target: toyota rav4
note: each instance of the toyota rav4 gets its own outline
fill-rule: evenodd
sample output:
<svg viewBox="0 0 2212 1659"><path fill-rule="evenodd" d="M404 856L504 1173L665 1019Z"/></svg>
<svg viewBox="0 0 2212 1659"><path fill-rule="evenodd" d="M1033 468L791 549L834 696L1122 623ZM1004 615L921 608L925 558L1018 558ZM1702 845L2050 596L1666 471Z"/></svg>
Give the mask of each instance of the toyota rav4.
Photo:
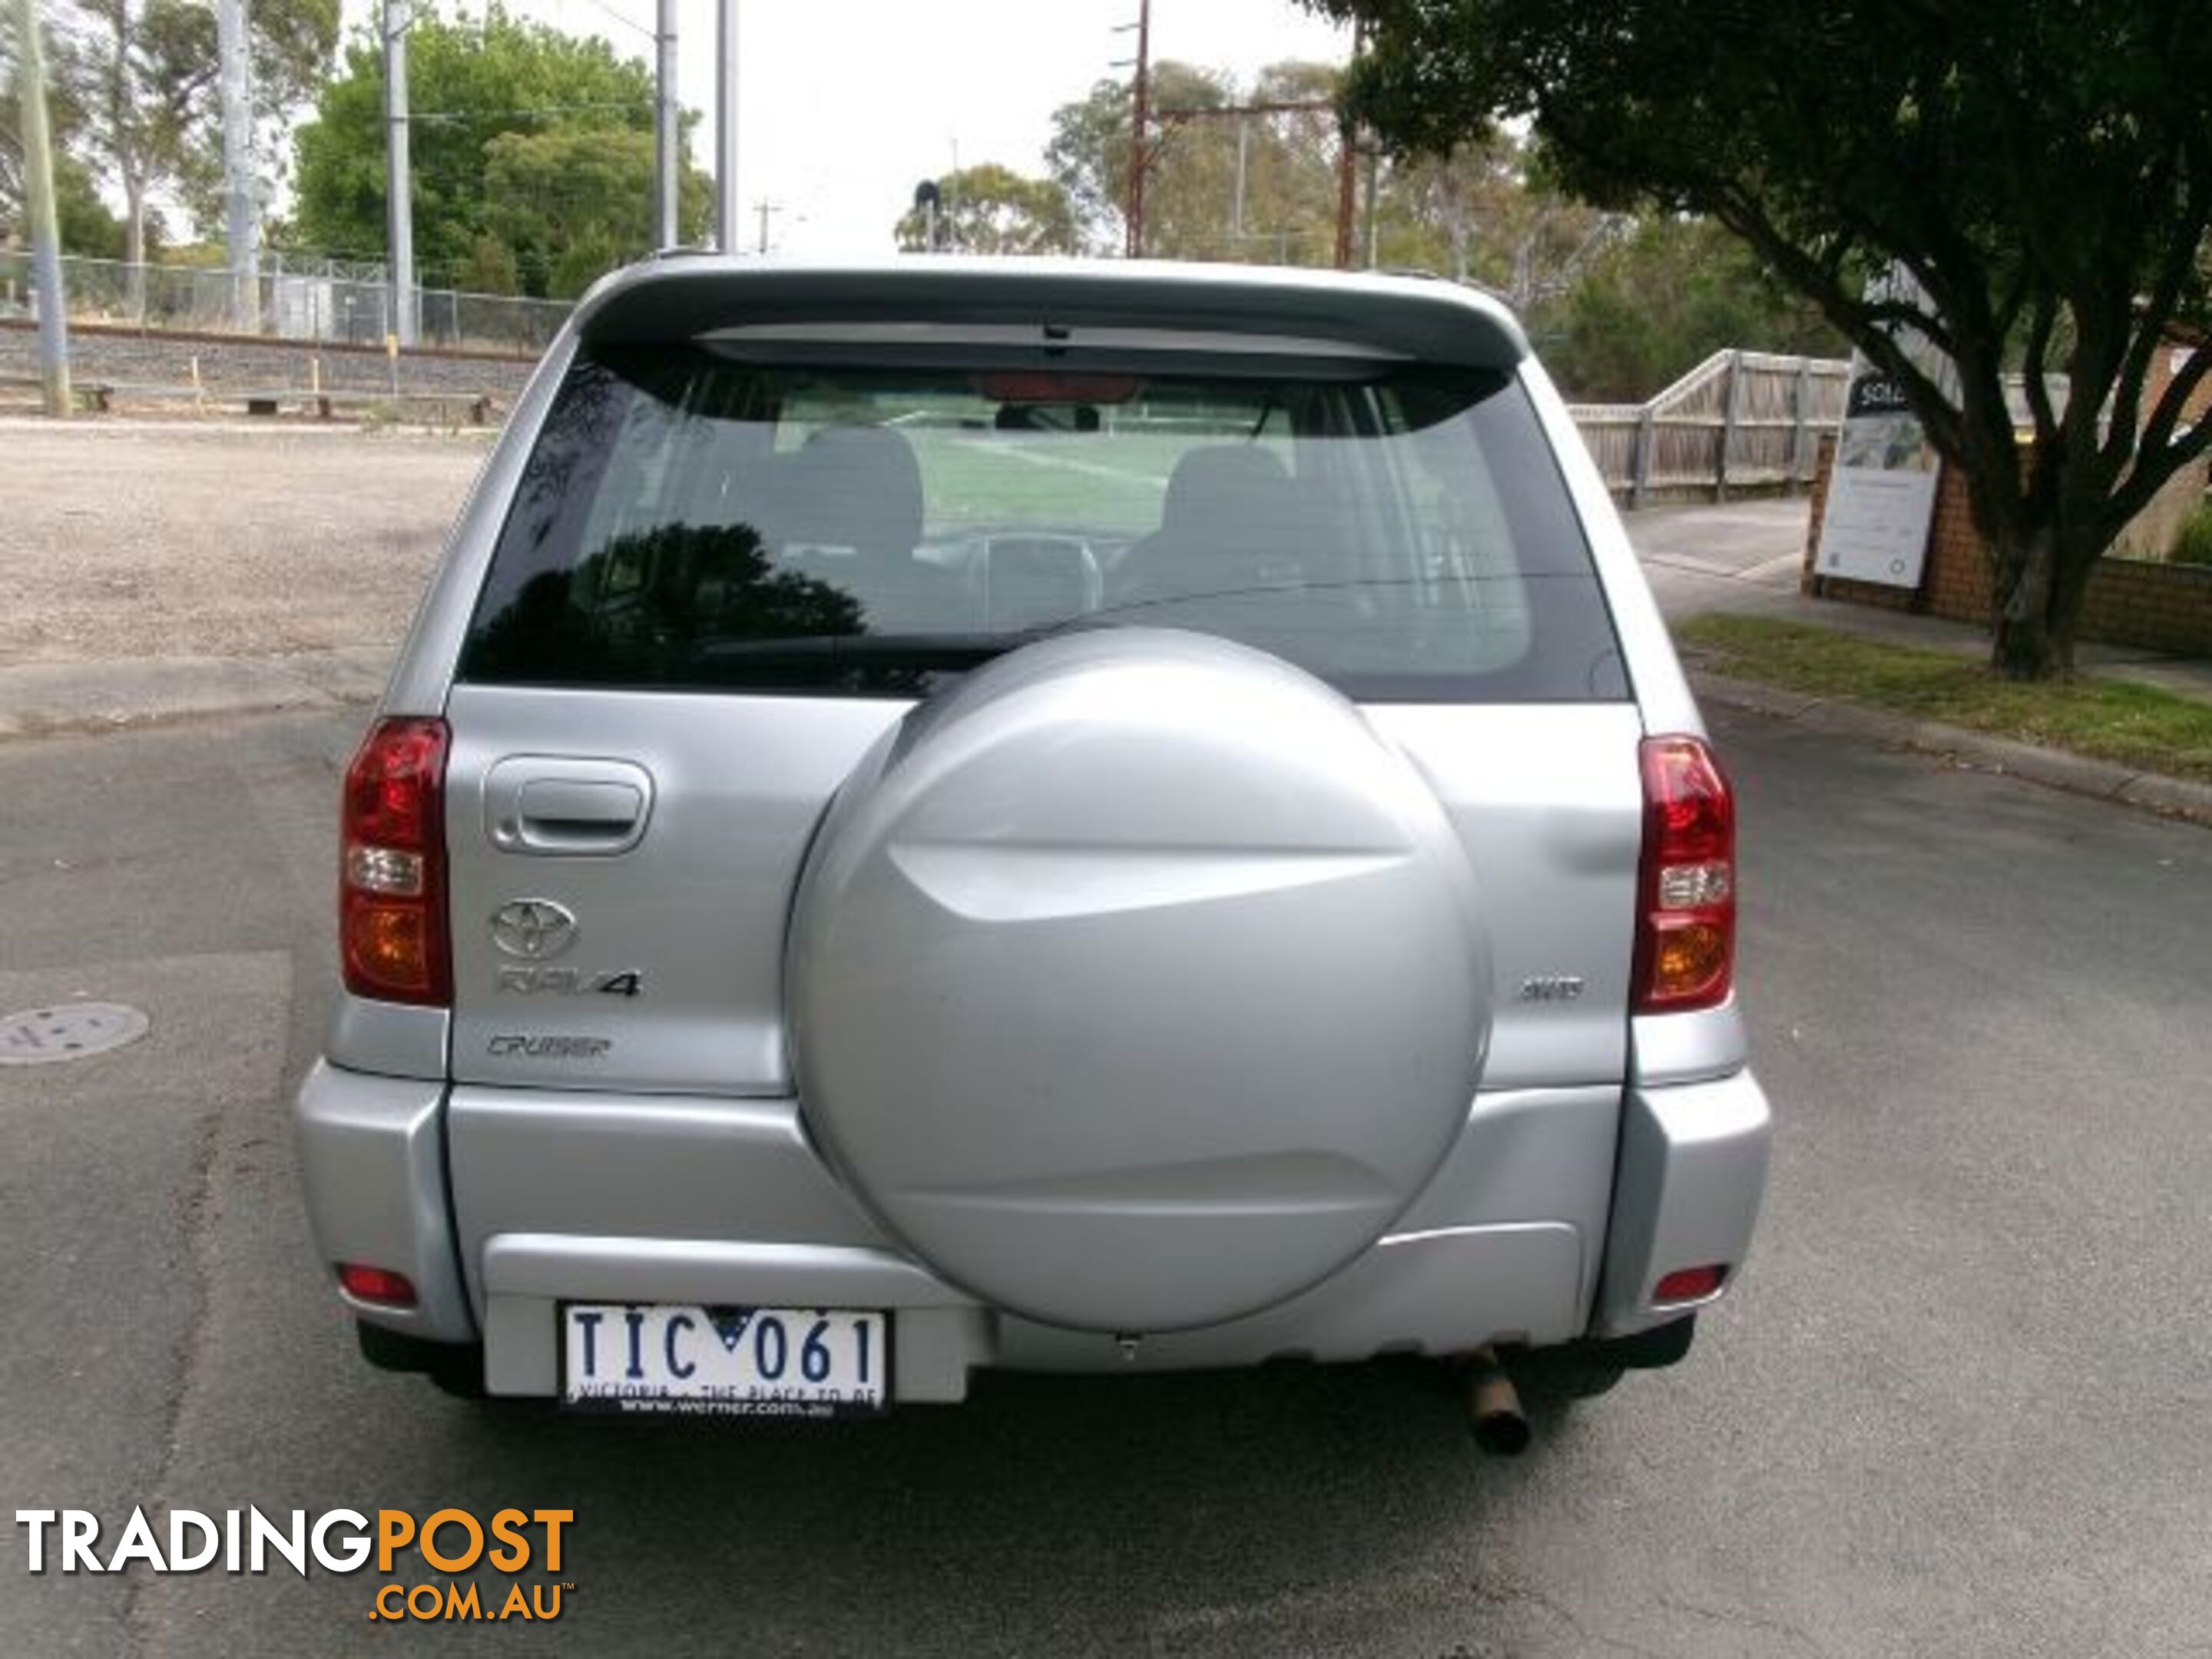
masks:
<svg viewBox="0 0 2212 1659"><path fill-rule="evenodd" d="M576 1410L834 1417L962 1397L976 1368L1112 1371L1565 1348L1595 1370L1671 1362L1743 1264L1765 1175L1770 1121L1735 1001L1735 823L1729 789L1605 489L1513 319L1487 299L1442 282L1204 267L927 258L834 268L669 255L607 278L578 307L523 396L465 507L344 787L339 901L343 994L296 1110L302 1178L321 1256L373 1361L498 1395L550 1396Z"/></svg>

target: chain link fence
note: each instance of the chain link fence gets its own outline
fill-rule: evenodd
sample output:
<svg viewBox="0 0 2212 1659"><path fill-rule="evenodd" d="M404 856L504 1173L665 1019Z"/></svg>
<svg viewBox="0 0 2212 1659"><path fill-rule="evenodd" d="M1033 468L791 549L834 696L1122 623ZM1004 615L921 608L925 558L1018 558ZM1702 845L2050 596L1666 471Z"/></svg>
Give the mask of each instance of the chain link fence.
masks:
<svg viewBox="0 0 2212 1659"><path fill-rule="evenodd" d="M71 256L62 260L70 318L74 322L119 324L155 330L246 334L284 341L376 346L395 331L389 291L379 266L332 261L288 264L282 255L270 254L258 277L240 280L225 269L125 263ZM473 349L527 357L541 354L569 313L567 302L424 289L416 295L417 349ZM35 314L28 254L0 253L0 316Z"/></svg>

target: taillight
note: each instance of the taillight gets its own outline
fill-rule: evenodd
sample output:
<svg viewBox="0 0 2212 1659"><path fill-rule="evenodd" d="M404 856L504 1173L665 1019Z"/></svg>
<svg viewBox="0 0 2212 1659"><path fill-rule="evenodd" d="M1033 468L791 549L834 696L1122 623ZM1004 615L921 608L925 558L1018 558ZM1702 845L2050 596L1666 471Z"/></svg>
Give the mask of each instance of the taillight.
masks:
<svg viewBox="0 0 2212 1659"><path fill-rule="evenodd" d="M444 721L434 718L384 720L371 730L351 762L344 784L339 929L344 984L355 994L386 1000L436 1006L451 1004L451 981L446 916L442 793L449 736Z"/></svg>
<svg viewBox="0 0 2212 1659"><path fill-rule="evenodd" d="M1680 1012L1715 1006L1727 1000L1731 989L1735 928L1735 816L1732 793L1714 755L1698 738L1671 736L1644 739L1639 752L1645 805L1632 1000L1637 1012Z"/></svg>

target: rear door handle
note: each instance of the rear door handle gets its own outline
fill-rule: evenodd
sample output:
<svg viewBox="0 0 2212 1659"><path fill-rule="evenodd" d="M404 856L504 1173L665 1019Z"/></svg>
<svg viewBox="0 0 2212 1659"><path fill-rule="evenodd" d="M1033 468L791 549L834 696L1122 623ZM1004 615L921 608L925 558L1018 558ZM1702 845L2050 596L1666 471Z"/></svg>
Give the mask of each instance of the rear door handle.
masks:
<svg viewBox="0 0 2212 1659"><path fill-rule="evenodd" d="M621 760L519 755L496 763L486 775L486 830L493 842L505 851L540 855L606 856L627 852L641 842L650 817L653 797L653 778L643 768Z"/></svg>

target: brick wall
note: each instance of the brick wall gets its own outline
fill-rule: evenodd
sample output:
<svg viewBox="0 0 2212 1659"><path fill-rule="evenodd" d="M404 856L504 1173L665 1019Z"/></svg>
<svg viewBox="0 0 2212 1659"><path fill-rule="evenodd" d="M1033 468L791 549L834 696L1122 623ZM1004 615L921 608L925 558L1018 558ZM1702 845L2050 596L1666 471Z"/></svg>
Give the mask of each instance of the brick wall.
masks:
<svg viewBox="0 0 2212 1659"><path fill-rule="evenodd" d="M2212 458L2202 457L2177 471L2144 510L2121 532L2116 549L2150 558L2162 558L2212 489ZM2161 344L2152 360L2141 404L2147 415L2163 398L2173 377L2196 349L2212 349L2171 337ZM2212 416L2212 376L2208 376L2193 392L2184 406L2185 422L2197 423Z"/></svg>
<svg viewBox="0 0 2212 1659"><path fill-rule="evenodd" d="M2200 344L2171 335L2161 344L2151 363L2141 404L2147 415L2162 398L2173 377L2196 349L2212 349L2212 344ZM2212 374L2198 384L2184 407L2184 420L2191 423L2203 420L2212 410Z"/></svg>
<svg viewBox="0 0 2212 1659"><path fill-rule="evenodd" d="M2212 568L2109 558L2101 561L2093 575L2086 599L2081 633L2084 638L2136 646L2178 656L2212 658Z"/></svg>
<svg viewBox="0 0 2212 1659"><path fill-rule="evenodd" d="M1991 595L1989 556L1972 520L1963 477L1947 465L1937 490L1927 561L1917 591L1815 575L1814 568L1833 460L1834 438L1821 437L1811 500L1811 523L1801 580L1801 591L1817 597L1988 625ZM2174 655L2212 657L2212 568L2108 557L2100 561L2090 580L2078 633L2084 639L2136 647Z"/></svg>

